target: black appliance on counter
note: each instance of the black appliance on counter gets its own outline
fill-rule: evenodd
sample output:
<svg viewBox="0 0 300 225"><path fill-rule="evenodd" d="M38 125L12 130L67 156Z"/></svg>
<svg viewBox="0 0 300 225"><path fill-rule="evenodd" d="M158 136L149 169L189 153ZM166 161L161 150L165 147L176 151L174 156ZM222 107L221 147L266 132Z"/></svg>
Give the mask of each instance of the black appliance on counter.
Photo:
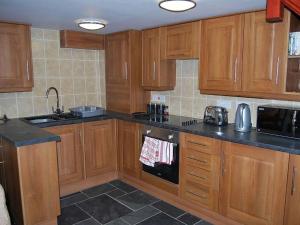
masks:
<svg viewBox="0 0 300 225"><path fill-rule="evenodd" d="M300 138L300 108L286 107L282 106L270 105L266 105L262 106L258 106L257 111L257 132L265 133L280 136L295 138Z"/></svg>
<svg viewBox="0 0 300 225"><path fill-rule="evenodd" d="M151 103L147 104L147 113L150 114L164 115L168 115L168 106L164 105L166 104L160 103Z"/></svg>
<svg viewBox="0 0 300 225"><path fill-rule="evenodd" d="M158 177L176 184L180 183L179 182L179 132L161 128L149 126L145 126L143 129L142 134L142 139L144 143L144 141L146 136L165 141L172 143L173 143L173 159L174 159L171 165L163 164L159 163L155 163L155 166L153 167L142 164L143 170L144 171Z"/></svg>
<svg viewBox="0 0 300 225"><path fill-rule="evenodd" d="M203 122L209 124L211 124L219 126L224 126L228 124L228 112L226 109L226 108L218 106L207 106L205 110Z"/></svg>

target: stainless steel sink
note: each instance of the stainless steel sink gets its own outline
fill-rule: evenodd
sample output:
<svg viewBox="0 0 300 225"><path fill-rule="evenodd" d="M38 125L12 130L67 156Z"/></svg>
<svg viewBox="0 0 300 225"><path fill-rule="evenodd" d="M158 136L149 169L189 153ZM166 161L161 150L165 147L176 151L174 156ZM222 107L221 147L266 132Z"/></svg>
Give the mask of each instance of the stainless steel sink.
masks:
<svg viewBox="0 0 300 225"><path fill-rule="evenodd" d="M80 117L75 116L70 113L66 113L62 114L53 114L49 115L37 116L24 118L22 119L32 124L40 124L49 123L57 121L68 120L77 119Z"/></svg>
<svg viewBox="0 0 300 225"><path fill-rule="evenodd" d="M56 121L58 121L53 119L49 119L45 118L47 119L36 119L28 120L30 123L35 124L47 123Z"/></svg>

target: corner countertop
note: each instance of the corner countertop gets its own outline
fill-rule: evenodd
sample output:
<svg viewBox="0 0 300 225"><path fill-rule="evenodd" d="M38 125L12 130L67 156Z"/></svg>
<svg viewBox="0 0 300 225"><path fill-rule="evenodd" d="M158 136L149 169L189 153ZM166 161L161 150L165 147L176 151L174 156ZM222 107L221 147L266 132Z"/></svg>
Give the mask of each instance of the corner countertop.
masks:
<svg viewBox="0 0 300 225"><path fill-rule="evenodd" d="M197 119L198 123L190 126L182 126L181 122L193 119L188 117L177 116L169 115L169 121L161 123L150 121L144 118L136 118L130 115L126 114L107 111L105 115L97 117L77 119L62 121L58 121L51 123L36 125L33 126L21 119L13 119L4 124L0 125L0 136L9 141L17 147L52 141L58 141L60 140L59 136L47 132L41 128L45 127L66 125L71 124L104 120L111 119L117 119L152 126L183 132L209 137L231 142L253 146L270 149L287 153L300 155L300 140L290 138L282 137L259 133L254 129L246 133L242 133L234 131L234 123L223 127L205 124L201 120Z"/></svg>

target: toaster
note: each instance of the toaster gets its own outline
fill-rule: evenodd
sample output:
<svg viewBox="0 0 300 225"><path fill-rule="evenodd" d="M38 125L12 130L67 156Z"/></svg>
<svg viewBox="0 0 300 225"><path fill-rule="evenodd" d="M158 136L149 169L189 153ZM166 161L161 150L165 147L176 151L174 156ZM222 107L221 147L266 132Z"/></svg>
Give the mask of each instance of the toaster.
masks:
<svg viewBox="0 0 300 225"><path fill-rule="evenodd" d="M228 124L228 112L226 109L226 108L218 106L207 106L205 110L203 122L209 124L213 124L219 126L223 126Z"/></svg>

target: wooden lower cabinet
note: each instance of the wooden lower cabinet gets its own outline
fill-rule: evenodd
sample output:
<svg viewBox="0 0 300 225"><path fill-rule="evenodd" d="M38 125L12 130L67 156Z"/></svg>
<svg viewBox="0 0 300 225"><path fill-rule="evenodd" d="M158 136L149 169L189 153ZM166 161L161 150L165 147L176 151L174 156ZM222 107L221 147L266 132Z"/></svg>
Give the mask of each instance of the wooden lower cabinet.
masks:
<svg viewBox="0 0 300 225"><path fill-rule="evenodd" d="M180 159L181 157L180 166L180 197L186 200L203 207L218 211L219 189L220 163L221 142L215 139L207 138L205 137L182 133L180 139L181 146L180 153Z"/></svg>
<svg viewBox="0 0 300 225"><path fill-rule="evenodd" d="M139 160L141 144L140 125L136 123L127 122L123 121L118 121L118 147L119 159L118 157L119 163L119 169L122 175L127 175L133 177L139 178L141 170Z"/></svg>
<svg viewBox="0 0 300 225"><path fill-rule="evenodd" d="M109 172L117 172L117 154L115 142L116 138L115 120L105 120L101 121L94 122L84 123L84 140L85 162L86 176L89 177Z"/></svg>
<svg viewBox="0 0 300 225"><path fill-rule="evenodd" d="M286 197L286 205L285 216L284 225L299 225L300 223L300 155L291 155L290 158L289 171L287 188Z"/></svg>
<svg viewBox="0 0 300 225"><path fill-rule="evenodd" d="M58 164L59 172L59 179L60 187L64 186L64 185L72 183L77 182L84 179L83 160L83 149L82 124L77 124L73 125L69 125L52 127L46 128L46 130L52 133L59 135L61 139L61 141L57 143Z"/></svg>
<svg viewBox="0 0 300 225"><path fill-rule="evenodd" d="M223 153L221 157L222 171L220 190L220 213L229 218L245 225L283 225L286 189L287 178L289 158L289 154L260 148L227 142L223 142Z"/></svg>

